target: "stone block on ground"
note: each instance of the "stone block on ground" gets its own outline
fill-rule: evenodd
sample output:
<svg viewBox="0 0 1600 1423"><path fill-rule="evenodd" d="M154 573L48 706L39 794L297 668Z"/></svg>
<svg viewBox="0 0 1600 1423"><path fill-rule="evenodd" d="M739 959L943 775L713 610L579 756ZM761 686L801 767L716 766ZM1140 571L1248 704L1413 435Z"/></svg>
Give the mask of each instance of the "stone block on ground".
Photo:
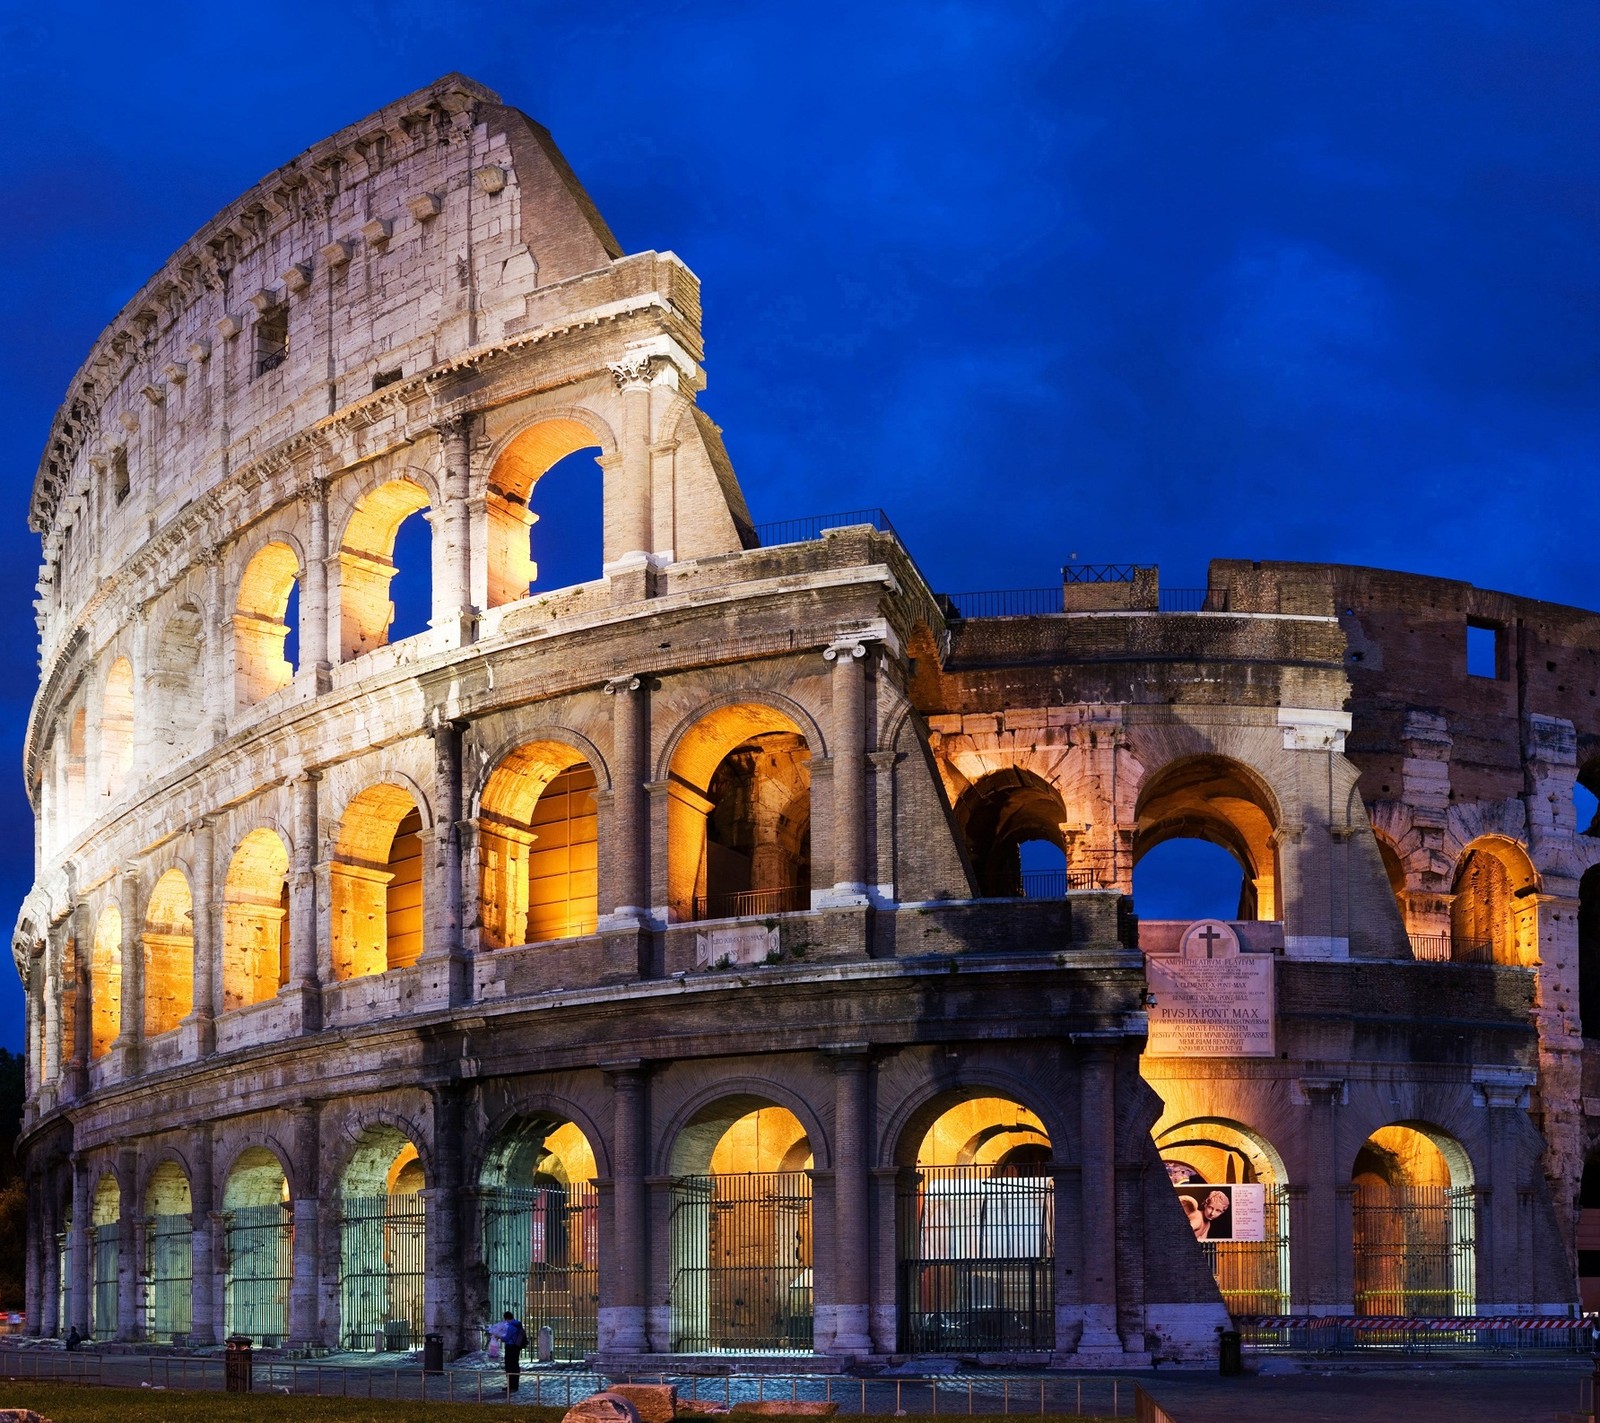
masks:
<svg viewBox="0 0 1600 1423"><path fill-rule="evenodd" d="M619 1383L612 1385L608 1391L621 1397L632 1403L642 1423L669 1423L679 1412L676 1385Z"/></svg>
<svg viewBox="0 0 1600 1423"><path fill-rule="evenodd" d="M571 1406L563 1416L562 1423L641 1423L639 1412L629 1399L611 1391L601 1391Z"/></svg>
<svg viewBox="0 0 1600 1423"><path fill-rule="evenodd" d="M839 1404L834 1402L796 1400L792 1401L776 1400L742 1402L734 1404L730 1411L733 1415L796 1416L833 1416L838 1412Z"/></svg>

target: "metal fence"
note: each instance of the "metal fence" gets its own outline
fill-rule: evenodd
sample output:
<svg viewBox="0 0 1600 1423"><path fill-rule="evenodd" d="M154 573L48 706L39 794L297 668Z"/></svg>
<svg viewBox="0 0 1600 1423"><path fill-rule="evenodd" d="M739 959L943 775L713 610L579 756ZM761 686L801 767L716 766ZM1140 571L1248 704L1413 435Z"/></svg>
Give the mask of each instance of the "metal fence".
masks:
<svg viewBox="0 0 1600 1423"><path fill-rule="evenodd" d="M92 1271L90 1332L97 1341L114 1339L118 1331L118 1256L120 1225L113 1222L91 1227L89 1232Z"/></svg>
<svg viewBox="0 0 1600 1423"><path fill-rule="evenodd" d="M1058 614L1063 613L1063 595L1061 587L972 591L938 595L938 602L947 619L955 620L973 618L977 619Z"/></svg>
<svg viewBox="0 0 1600 1423"><path fill-rule="evenodd" d="M1062 567L1062 584L1132 583L1142 566L1133 564L1070 564Z"/></svg>
<svg viewBox="0 0 1600 1423"><path fill-rule="evenodd" d="M1588 1355L1593 1347L1594 1321L1588 1318L1543 1316L1462 1316L1458 1317L1261 1315L1234 1317L1245 1345L1258 1349L1319 1353L1370 1350L1415 1354L1455 1352L1534 1353L1542 1355L1565 1353Z"/></svg>
<svg viewBox="0 0 1600 1423"><path fill-rule="evenodd" d="M1354 1302L1359 1315L1394 1317L1456 1317L1469 1315L1475 1306L1475 1198L1471 1188L1421 1188L1366 1184L1356 1187L1352 1201L1355 1269Z"/></svg>
<svg viewBox="0 0 1600 1423"><path fill-rule="evenodd" d="M673 1181L670 1219L672 1347L675 1352L740 1351L808 1352L813 1347L811 1177L805 1171L684 1176Z"/></svg>
<svg viewBox="0 0 1600 1423"><path fill-rule="evenodd" d="M154 1216L149 1222L146 1235L146 1261L144 1291L144 1326L146 1338L168 1342L188 1337L192 1323L192 1237L191 1218L188 1214Z"/></svg>
<svg viewBox="0 0 1600 1423"><path fill-rule="evenodd" d="M1022 897L1030 899L1062 899L1069 891L1092 890L1099 887L1099 878L1093 870L1048 870L1044 871L1023 871L1020 876Z"/></svg>
<svg viewBox="0 0 1600 1423"><path fill-rule="evenodd" d="M1228 597L1226 591L1201 587L1197 588L1160 588L1158 592L1158 607L1161 612L1179 613L1224 612L1228 610Z"/></svg>
<svg viewBox="0 0 1600 1423"><path fill-rule="evenodd" d="M809 908L809 889L798 885L694 897L693 910L695 919L712 919L738 917L757 917L803 910Z"/></svg>
<svg viewBox="0 0 1600 1423"><path fill-rule="evenodd" d="M342 1343L347 1349L404 1350L421 1346L424 1327L425 1228L423 1198L418 1193L344 1197L340 1225L340 1283Z"/></svg>
<svg viewBox="0 0 1600 1423"><path fill-rule="evenodd" d="M531 1336L543 1325L551 1329L555 1358L573 1361L598 1348L598 1194L592 1181L530 1188L488 1188L480 1196L485 1259L489 1265L491 1317L498 1319L508 1308L519 1314Z"/></svg>
<svg viewBox="0 0 1600 1423"><path fill-rule="evenodd" d="M1267 1238L1262 1241L1204 1241L1201 1246L1211 1266L1228 1311L1234 1315L1279 1315L1289 1308L1290 1288L1289 1201L1287 1189L1277 1184L1265 1188L1264 1214Z"/></svg>
<svg viewBox="0 0 1600 1423"><path fill-rule="evenodd" d="M1053 1244L1053 1189L1050 1177L996 1178L988 1166L921 1167L898 1191L901 1348L915 1353L966 1350L1040 1350L1054 1347Z"/></svg>
<svg viewBox="0 0 1600 1423"><path fill-rule="evenodd" d="M1453 962L1475 964L1492 964L1494 960L1493 944L1489 941L1464 940L1448 935L1409 934L1408 938L1414 960L1429 962Z"/></svg>
<svg viewBox="0 0 1600 1423"><path fill-rule="evenodd" d="M834 514L818 515L764 523L753 527L760 547L771 547L786 544L819 540L825 530L865 525L879 532L898 535L882 508L866 508Z"/></svg>
<svg viewBox="0 0 1600 1423"><path fill-rule="evenodd" d="M288 1333L288 1304L292 1273L293 1226L288 1203L277 1205L241 1207L223 1212L225 1327L228 1334L248 1335L265 1346L277 1345Z"/></svg>

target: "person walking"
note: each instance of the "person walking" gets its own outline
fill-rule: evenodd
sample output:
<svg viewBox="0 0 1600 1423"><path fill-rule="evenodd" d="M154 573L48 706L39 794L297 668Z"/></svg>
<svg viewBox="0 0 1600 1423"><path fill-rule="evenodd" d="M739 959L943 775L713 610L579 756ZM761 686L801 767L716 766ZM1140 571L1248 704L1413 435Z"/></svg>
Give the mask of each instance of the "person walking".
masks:
<svg viewBox="0 0 1600 1423"><path fill-rule="evenodd" d="M490 1333L501 1342L503 1354L503 1367L506 1375L508 1395L518 1393L520 1384L520 1355L527 1342L527 1336L524 1327L511 1310L506 1310L502 1320L491 1327Z"/></svg>

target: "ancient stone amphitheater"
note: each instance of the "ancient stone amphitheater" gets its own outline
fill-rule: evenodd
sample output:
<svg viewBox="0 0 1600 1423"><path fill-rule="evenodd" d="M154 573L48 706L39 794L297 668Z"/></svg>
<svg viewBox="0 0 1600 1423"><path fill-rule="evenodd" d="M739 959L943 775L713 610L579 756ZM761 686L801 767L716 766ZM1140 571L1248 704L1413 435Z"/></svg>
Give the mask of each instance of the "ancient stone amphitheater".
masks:
<svg viewBox="0 0 1600 1423"><path fill-rule="evenodd" d="M557 1358L800 1357L816 1368L917 1353L1086 1365L1207 1356L1229 1315L1562 1312L1576 1302L1590 1204L1592 970L1600 846L1574 819L1573 792L1600 746L1600 629L1594 616L1451 583L1344 567L1213 563L1207 589L1162 589L1152 568L1074 569L1051 591L938 596L878 512L754 526L702 391L699 281L672 253L624 253L545 131L474 83L450 76L314 146L216 215L137 293L92 347L55 420L33 494L43 671L25 748L39 866L12 944L28 993L28 1323L33 1332L204 1346L241 1331L263 1346L470 1350L505 1307L548 1329ZM1137 861L1183 837L1226 848L1243 880L1231 918L1138 923L1129 897ZM564 532L538 520L545 473L589 450L603 488L603 560L586 583L548 589L538 566ZM394 637L392 586L408 520L426 521L431 618Z"/></svg>

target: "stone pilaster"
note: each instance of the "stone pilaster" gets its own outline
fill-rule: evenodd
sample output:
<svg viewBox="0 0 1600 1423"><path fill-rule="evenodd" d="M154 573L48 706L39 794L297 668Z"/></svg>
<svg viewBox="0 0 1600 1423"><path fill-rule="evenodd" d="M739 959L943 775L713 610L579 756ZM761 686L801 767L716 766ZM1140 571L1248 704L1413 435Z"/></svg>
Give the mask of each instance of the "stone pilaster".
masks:
<svg viewBox="0 0 1600 1423"><path fill-rule="evenodd" d="M433 1130L433 1178L425 1191L425 1237L426 1265L424 1311L426 1329L443 1337L447 1360L468 1349L464 1311L462 1225L464 1129L464 1105L461 1086L452 1083L435 1087L432 1092Z"/></svg>
<svg viewBox="0 0 1600 1423"><path fill-rule="evenodd" d="M75 1327L86 1337L90 1332L90 1296L93 1264L90 1243L91 1190L87 1164L75 1154L72 1159L71 1276L68 1287L69 1309L68 1327Z"/></svg>
<svg viewBox="0 0 1600 1423"><path fill-rule="evenodd" d="M851 1044L827 1050L835 1080L833 1256L834 1303L833 1352L844 1354L867 1354L871 1352L871 1152L873 1136L871 1116L871 1057L866 1045Z"/></svg>
<svg viewBox="0 0 1600 1423"><path fill-rule="evenodd" d="M187 1059L196 1060L210 1055L215 1049L216 969L220 947L214 889L215 834L212 821L202 818L192 826L190 870L192 901L193 983L191 1012L182 1024L184 1055Z"/></svg>
<svg viewBox="0 0 1600 1423"><path fill-rule="evenodd" d="M118 1232L118 1340L131 1341L142 1337L140 1289L143 1266L144 1225L138 1183L138 1156L134 1148L123 1148L118 1154L117 1176L120 1190Z"/></svg>
<svg viewBox="0 0 1600 1423"><path fill-rule="evenodd" d="M317 1184L319 1180L319 1108L315 1103L294 1109L294 1156L298 1186L292 1202L294 1233L292 1253L292 1279L289 1302L289 1342L297 1347L321 1343L318 1317L320 1216Z"/></svg>
<svg viewBox="0 0 1600 1423"><path fill-rule="evenodd" d="M855 639L843 639L824 651L823 656L832 664L831 689L832 713L832 772L834 883L831 893L821 897L829 906L867 903L865 862L867 793L865 674L866 645Z"/></svg>
<svg viewBox="0 0 1600 1423"><path fill-rule="evenodd" d="M611 1201L612 1220L610 1266L603 1271L599 1321L600 1350L605 1353L640 1353L647 1344L645 1307L648 1295L647 1166L648 1141L647 1072L643 1063L604 1064L613 1092L613 1123Z"/></svg>
<svg viewBox="0 0 1600 1423"><path fill-rule="evenodd" d="M610 848L612 857L607 927L631 927L649 920L649 811L645 785L648 774L647 759L648 689L645 678L626 675L608 680L604 691L613 697L613 744Z"/></svg>
<svg viewBox="0 0 1600 1423"><path fill-rule="evenodd" d="M326 480L318 478L311 481L304 496L308 519L308 545L300 611L300 664L296 673L311 679L318 693L331 689L332 658L330 648L335 646L329 595L328 564L330 553Z"/></svg>
<svg viewBox="0 0 1600 1423"><path fill-rule="evenodd" d="M476 640L479 611L473 601L472 580L473 552L470 489L472 427L470 415L461 415L435 426L441 452L441 507L428 514L438 550L431 625L444 633L448 646L465 646Z"/></svg>
<svg viewBox="0 0 1600 1423"><path fill-rule="evenodd" d="M611 372L621 395L622 413L619 459L604 464L605 541L604 562L606 574L625 573L648 565L652 544L650 524L651 410L652 358L647 355L629 358L611 365ZM635 592L631 580L626 581L629 602Z"/></svg>
<svg viewBox="0 0 1600 1423"><path fill-rule="evenodd" d="M191 1343L201 1347L217 1344L219 1337L215 1318L217 1306L213 1216L214 1205L213 1134L209 1124L200 1124L192 1135L191 1182L191 1254L192 1302Z"/></svg>
<svg viewBox="0 0 1600 1423"><path fill-rule="evenodd" d="M457 1006L470 1000L472 988L471 966L464 945L464 896L462 839L463 795L462 744L465 723L439 718L431 728L434 744L434 801L436 820L426 844L424 945L420 961L423 1001L439 1006Z"/></svg>
<svg viewBox="0 0 1600 1423"><path fill-rule="evenodd" d="M1115 1053L1107 1047L1091 1047L1082 1055L1080 1085L1080 1136L1082 1152L1081 1215L1083 1233L1081 1303L1082 1330L1076 1352L1081 1362L1085 1356L1120 1356L1124 1348L1117 1329L1117 1288L1115 1210Z"/></svg>
<svg viewBox="0 0 1600 1423"><path fill-rule="evenodd" d="M289 979L280 994L292 1003L302 1032L313 1032L320 1029L322 1014L319 950L319 887L316 873L319 828L318 801L319 772L310 769L295 776L291 784L294 845L289 878Z"/></svg>
<svg viewBox="0 0 1600 1423"><path fill-rule="evenodd" d="M142 933L143 908L139 869L134 863L124 867L121 876L121 938L119 949L121 964L121 997L119 1034L113 1049L118 1078L128 1080L136 1076L140 1069L144 1035L144 958Z"/></svg>

